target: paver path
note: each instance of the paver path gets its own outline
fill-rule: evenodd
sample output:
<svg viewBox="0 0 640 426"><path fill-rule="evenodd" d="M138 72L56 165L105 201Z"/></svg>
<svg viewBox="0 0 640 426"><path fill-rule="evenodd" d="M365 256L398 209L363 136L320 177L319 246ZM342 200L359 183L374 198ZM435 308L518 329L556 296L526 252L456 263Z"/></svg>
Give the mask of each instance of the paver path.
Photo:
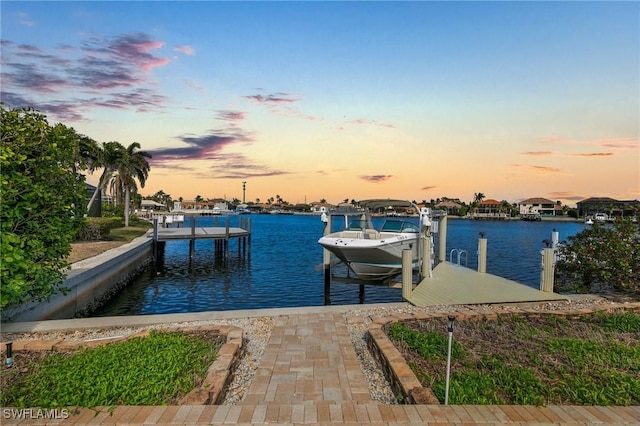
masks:
<svg viewBox="0 0 640 426"><path fill-rule="evenodd" d="M261 362L246 396L240 404L281 403L317 403L321 401L344 402L371 402L370 393L349 336L346 322L340 313L327 313L325 314L285 316L275 318L276 323Z"/></svg>

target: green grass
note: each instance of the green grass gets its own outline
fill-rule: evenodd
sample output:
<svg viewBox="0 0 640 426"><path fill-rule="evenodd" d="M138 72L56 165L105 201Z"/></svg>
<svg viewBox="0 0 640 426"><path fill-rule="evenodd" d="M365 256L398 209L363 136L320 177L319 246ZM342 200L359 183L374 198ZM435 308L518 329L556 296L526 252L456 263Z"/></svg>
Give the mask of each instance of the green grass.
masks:
<svg viewBox="0 0 640 426"><path fill-rule="evenodd" d="M216 358L221 342L220 336L187 335L182 332L164 332L152 331L149 336L133 338L123 342L85 349L72 353L50 353L30 364L27 373L21 373L21 368L27 367L16 360L17 368L2 371L3 375L0 405L7 407L38 407L49 408L73 406L86 407L124 405L165 405L186 394L204 378L208 368Z"/></svg>
<svg viewBox="0 0 640 426"><path fill-rule="evenodd" d="M137 223L134 225L130 225L129 227L125 227L112 229L106 239L110 241L124 241L129 242L136 238L145 234L151 227L146 225L146 223Z"/></svg>
<svg viewBox="0 0 640 426"><path fill-rule="evenodd" d="M451 404L488 404L543 405L547 404L604 405L640 405L640 314L632 312L609 313L599 313L572 319L550 315L539 317L501 316L496 321L459 321L454 332L449 398ZM413 371L425 387L430 387L442 403L445 398L446 357L447 345L446 320L427 320L393 324L387 332L404 355Z"/></svg>

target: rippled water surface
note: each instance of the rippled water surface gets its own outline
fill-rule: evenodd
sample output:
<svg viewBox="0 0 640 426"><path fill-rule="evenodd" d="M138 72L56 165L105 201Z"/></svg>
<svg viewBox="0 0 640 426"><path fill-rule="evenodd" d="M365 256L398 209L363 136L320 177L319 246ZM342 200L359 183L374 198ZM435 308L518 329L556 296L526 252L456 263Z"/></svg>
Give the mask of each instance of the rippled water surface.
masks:
<svg viewBox="0 0 640 426"><path fill-rule="evenodd" d="M324 273L321 267L323 250L317 243L323 232L323 225L318 216L288 215L250 215L252 230L250 255L243 257L235 240L230 241L230 255L226 262L214 255L214 241L196 240L194 260L189 260L189 241L167 241L163 258L155 265L151 265L93 316L173 313L308 306L320 306L325 304ZM552 231L556 228L562 240L583 230L584 224L569 222L524 222L520 221L500 222L453 219L448 221L447 240L447 261L451 249L467 250L469 268L477 269L477 250L479 233L484 232L488 242L487 272L539 288L540 250L544 246L542 240L551 238ZM401 289L365 285L363 293L359 285L331 280L329 300L332 305L402 301ZM201 217L196 219L197 226L214 226L214 217ZM344 276L346 271L343 265L332 268L332 273ZM229 218L231 226L237 226L238 216ZM226 218L218 217L221 227Z"/></svg>

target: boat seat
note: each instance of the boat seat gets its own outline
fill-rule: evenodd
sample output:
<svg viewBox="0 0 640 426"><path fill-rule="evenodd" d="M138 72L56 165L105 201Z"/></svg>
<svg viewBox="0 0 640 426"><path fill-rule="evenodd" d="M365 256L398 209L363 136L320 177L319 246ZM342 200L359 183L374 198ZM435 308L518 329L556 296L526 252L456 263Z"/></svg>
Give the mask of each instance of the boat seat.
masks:
<svg viewBox="0 0 640 426"><path fill-rule="evenodd" d="M373 230L367 230L363 231L363 238L366 239L378 239L379 237L377 231Z"/></svg>

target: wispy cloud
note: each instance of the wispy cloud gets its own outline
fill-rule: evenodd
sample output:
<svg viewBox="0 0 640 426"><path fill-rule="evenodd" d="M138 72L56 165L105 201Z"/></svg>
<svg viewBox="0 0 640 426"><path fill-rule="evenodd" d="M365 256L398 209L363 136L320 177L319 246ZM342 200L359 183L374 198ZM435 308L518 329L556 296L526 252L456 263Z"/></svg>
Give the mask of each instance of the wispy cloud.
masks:
<svg viewBox="0 0 640 426"><path fill-rule="evenodd" d="M606 139L596 140L595 143L603 147L626 150L630 149L633 150L640 150L640 139L636 138L618 138L616 139Z"/></svg>
<svg viewBox="0 0 640 426"><path fill-rule="evenodd" d="M216 117L219 120L231 122L237 122L242 121L246 118L246 114L245 113L240 111L222 110L223 111L219 111Z"/></svg>
<svg viewBox="0 0 640 426"><path fill-rule="evenodd" d="M198 136L192 135L185 135L178 137L183 146L163 148L149 151L153 157L150 162L154 168L169 169L191 174L195 177L200 177L204 179L223 179L263 177L291 174L287 171L275 169L269 166L257 164L249 159L242 153L230 152L224 152L233 145L251 143L255 140L250 132L235 127L229 129L220 129L212 131L208 134ZM205 173L201 171L201 164L197 160L210 162L211 164Z"/></svg>
<svg viewBox="0 0 640 426"><path fill-rule="evenodd" d="M169 65L170 60L154 53L164 46L164 42L152 39L148 34L134 33L108 38L94 36L81 41L78 46L63 45L46 51L35 45L17 44L9 40L2 40L3 53L2 58L2 90L0 98L11 107L32 107L44 113L51 114L57 119L80 120L89 109L96 107L134 109L141 112L162 109L168 100L158 93L153 79L148 75L153 68Z"/></svg>
<svg viewBox="0 0 640 426"><path fill-rule="evenodd" d="M520 153L523 155L532 156L547 156L552 154L552 152L550 151L529 151L528 152L524 152Z"/></svg>
<svg viewBox="0 0 640 426"><path fill-rule="evenodd" d="M584 199L588 197L578 194L571 192L555 191L557 192L550 192L548 195L549 198L555 200L559 199L575 201L579 201Z"/></svg>
<svg viewBox="0 0 640 426"><path fill-rule="evenodd" d="M544 175L560 173L562 172L561 169L546 166L532 165L528 165L514 164L511 166L518 168L522 168L530 170L536 172L536 174L540 175Z"/></svg>
<svg viewBox="0 0 640 426"><path fill-rule="evenodd" d="M217 159L224 148L235 143L241 142L246 143L254 141L251 134L240 129L235 128L233 129L223 129L212 131L210 134L198 136L185 135L177 138L182 142L182 146L163 148L150 151L153 156L152 162L198 160Z"/></svg>
<svg viewBox="0 0 640 426"><path fill-rule="evenodd" d="M420 189L426 191L431 190L436 188L436 186L425 186Z"/></svg>
<svg viewBox="0 0 640 426"><path fill-rule="evenodd" d="M377 183L386 181L392 178L392 175L360 175L359 178L366 181L374 183Z"/></svg>
<svg viewBox="0 0 640 426"><path fill-rule="evenodd" d="M33 27L36 23L30 18L29 14L28 14L24 12L20 12L16 15L20 25L26 26L29 27Z"/></svg>
<svg viewBox="0 0 640 426"><path fill-rule="evenodd" d="M173 50L176 51L183 53L187 55L192 56L196 54L195 49L192 48L192 47L185 45L176 45Z"/></svg>
<svg viewBox="0 0 640 426"><path fill-rule="evenodd" d="M373 120L360 119L356 119L354 120L346 121L345 124L362 125L374 126L379 127L394 129L397 128L393 125L388 123L383 123Z"/></svg>
<svg viewBox="0 0 640 426"><path fill-rule="evenodd" d="M582 153L572 154L573 156L584 157L601 157L612 156L616 154L610 152L606 152L604 153Z"/></svg>
<svg viewBox="0 0 640 426"><path fill-rule="evenodd" d="M252 101L260 104L271 105L285 104L299 102L300 99L292 97L293 95L289 93L280 92L272 94L266 96L261 94L247 95L242 97Z"/></svg>

